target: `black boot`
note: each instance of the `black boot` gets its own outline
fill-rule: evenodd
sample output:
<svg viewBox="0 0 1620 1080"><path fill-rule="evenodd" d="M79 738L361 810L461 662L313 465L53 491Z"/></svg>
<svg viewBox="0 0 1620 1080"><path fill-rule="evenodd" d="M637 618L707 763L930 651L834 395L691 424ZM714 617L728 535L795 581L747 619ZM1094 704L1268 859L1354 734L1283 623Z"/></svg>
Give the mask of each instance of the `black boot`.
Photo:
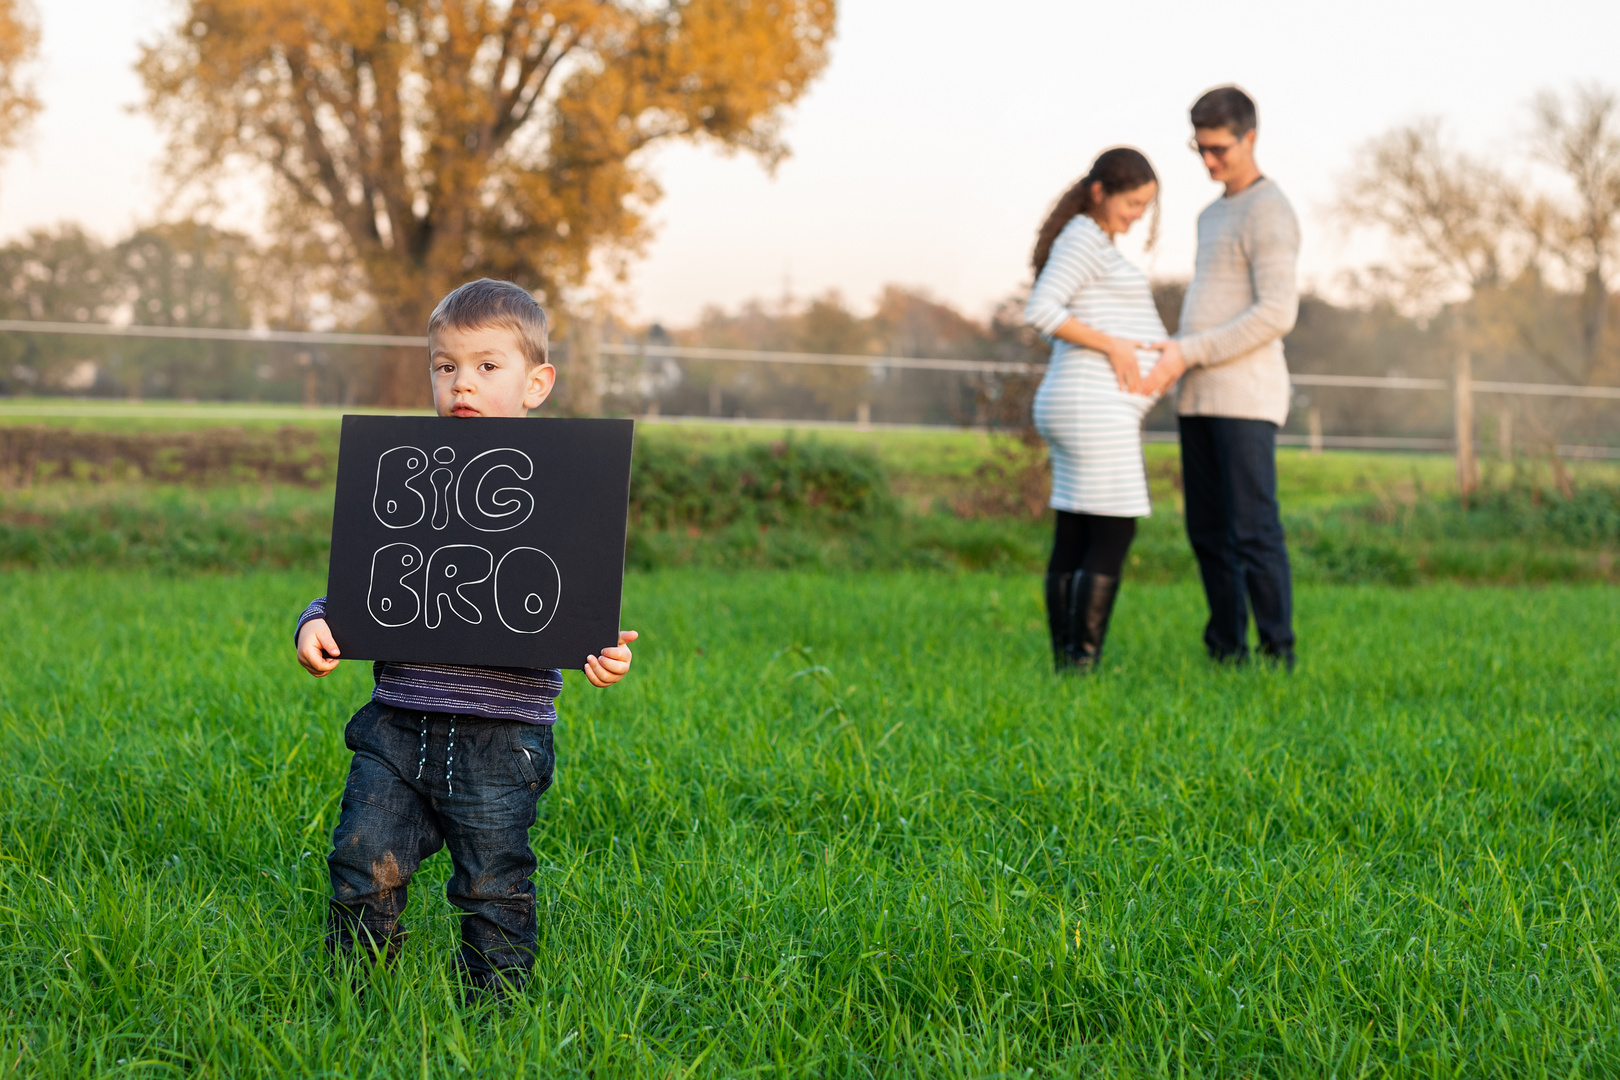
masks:
<svg viewBox="0 0 1620 1080"><path fill-rule="evenodd" d="M1069 590L1068 651L1071 668L1081 672L1089 672L1098 665L1120 582L1120 577L1100 574L1082 569L1075 572Z"/></svg>
<svg viewBox="0 0 1620 1080"><path fill-rule="evenodd" d="M1054 670L1060 673L1073 666L1069 653L1070 591L1073 574L1048 572L1045 579L1045 595L1054 665Z"/></svg>

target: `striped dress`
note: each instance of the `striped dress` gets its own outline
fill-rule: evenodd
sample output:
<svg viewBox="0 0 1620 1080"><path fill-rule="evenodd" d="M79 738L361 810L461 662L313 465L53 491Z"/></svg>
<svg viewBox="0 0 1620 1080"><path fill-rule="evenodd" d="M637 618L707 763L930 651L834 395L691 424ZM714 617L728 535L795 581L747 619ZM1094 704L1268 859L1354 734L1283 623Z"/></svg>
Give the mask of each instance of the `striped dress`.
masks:
<svg viewBox="0 0 1620 1080"><path fill-rule="evenodd" d="M1151 513L1141 438L1142 421L1155 399L1121 391L1111 365L1102 354L1051 337L1071 317L1096 330L1127 340L1157 342L1168 336L1155 307L1147 277L1123 256L1091 216L1077 215L1059 235L1029 297L1025 312L1026 322L1054 341L1051 362L1034 400L1034 421L1049 446L1052 469L1051 507L1068 512L1124 517L1145 517ZM1141 351L1136 354L1144 377L1157 360L1157 353Z"/></svg>

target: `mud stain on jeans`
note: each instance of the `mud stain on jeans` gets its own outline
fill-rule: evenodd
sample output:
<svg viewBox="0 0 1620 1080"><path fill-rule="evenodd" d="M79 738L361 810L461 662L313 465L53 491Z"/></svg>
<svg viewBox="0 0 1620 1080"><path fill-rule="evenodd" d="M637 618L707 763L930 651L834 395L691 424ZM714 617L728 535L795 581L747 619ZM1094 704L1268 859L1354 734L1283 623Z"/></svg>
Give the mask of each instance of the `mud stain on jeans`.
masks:
<svg viewBox="0 0 1620 1080"><path fill-rule="evenodd" d="M372 878L380 891L392 892L406 884L393 852L386 852L382 859L372 863Z"/></svg>

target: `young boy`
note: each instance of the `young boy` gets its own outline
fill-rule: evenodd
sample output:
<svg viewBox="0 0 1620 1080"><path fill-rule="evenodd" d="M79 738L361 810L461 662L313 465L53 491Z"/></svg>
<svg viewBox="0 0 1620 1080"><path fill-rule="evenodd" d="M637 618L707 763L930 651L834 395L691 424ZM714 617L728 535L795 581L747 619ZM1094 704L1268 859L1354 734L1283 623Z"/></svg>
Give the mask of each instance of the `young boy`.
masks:
<svg viewBox="0 0 1620 1080"><path fill-rule="evenodd" d="M533 965L537 936L533 874L537 864L527 839L539 798L553 782L555 699L562 687L560 670L377 662L373 697L348 723L344 739L353 756L328 862L333 893L329 908L327 947L338 954L350 954L357 944L396 955L406 936L399 926L410 879L423 859L447 845L455 868L446 888L449 901L463 911L458 969L469 991L502 993L521 987ZM548 362L546 314L529 293L509 282L484 279L461 285L441 301L429 321L430 372L435 408L440 417L521 417L543 404L555 382L555 368ZM338 666L339 651L325 620L325 597L314 600L298 619L296 635L298 661L315 677L325 676ZM611 686L629 671L636 631L623 631L617 643L586 659L585 675L597 687Z"/></svg>

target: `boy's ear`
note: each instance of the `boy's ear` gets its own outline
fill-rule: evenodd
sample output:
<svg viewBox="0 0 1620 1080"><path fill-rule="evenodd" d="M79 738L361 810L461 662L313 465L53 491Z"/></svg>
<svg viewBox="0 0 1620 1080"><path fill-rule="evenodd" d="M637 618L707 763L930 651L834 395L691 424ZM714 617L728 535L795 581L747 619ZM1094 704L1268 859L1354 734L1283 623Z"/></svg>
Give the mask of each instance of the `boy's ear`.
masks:
<svg viewBox="0 0 1620 1080"><path fill-rule="evenodd" d="M537 408L548 398L554 387L556 376L556 370L553 364L545 363L530 369L527 391L523 401L524 408L530 410Z"/></svg>

